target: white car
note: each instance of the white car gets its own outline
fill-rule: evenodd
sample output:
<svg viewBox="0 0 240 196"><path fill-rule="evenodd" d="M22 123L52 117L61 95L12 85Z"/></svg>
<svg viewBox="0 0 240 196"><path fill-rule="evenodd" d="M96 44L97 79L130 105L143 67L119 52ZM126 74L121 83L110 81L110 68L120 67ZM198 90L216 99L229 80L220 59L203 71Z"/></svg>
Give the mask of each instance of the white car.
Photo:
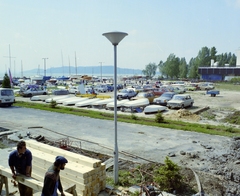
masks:
<svg viewBox="0 0 240 196"><path fill-rule="evenodd" d="M73 86L68 89L68 90L70 94L76 94L80 93L78 87L77 86Z"/></svg>
<svg viewBox="0 0 240 196"><path fill-rule="evenodd" d="M32 88L31 88L20 93L20 95L22 95L24 97L31 97L37 95L47 95L48 93L48 91L46 89L34 87Z"/></svg>
<svg viewBox="0 0 240 196"><path fill-rule="evenodd" d="M200 86L199 86L201 90L213 90L215 88L212 83L202 83L204 84L200 84Z"/></svg>
<svg viewBox="0 0 240 196"><path fill-rule="evenodd" d="M9 88L0 88L0 105L2 105L11 106L15 101L15 97L13 89Z"/></svg>
<svg viewBox="0 0 240 196"><path fill-rule="evenodd" d="M129 99L137 95L137 94L134 90L130 89L122 89L117 95L117 99Z"/></svg>
<svg viewBox="0 0 240 196"><path fill-rule="evenodd" d="M167 102L167 106L169 109L174 108L179 108L192 107L194 102L194 101L191 97L190 95L186 94L177 94L176 96L175 94L171 100Z"/></svg>
<svg viewBox="0 0 240 196"><path fill-rule="evenodd" d="M108 89L107 85L99 85L95 87L94 86L94 90L98 92L104 93L108 91Z"/></svg>

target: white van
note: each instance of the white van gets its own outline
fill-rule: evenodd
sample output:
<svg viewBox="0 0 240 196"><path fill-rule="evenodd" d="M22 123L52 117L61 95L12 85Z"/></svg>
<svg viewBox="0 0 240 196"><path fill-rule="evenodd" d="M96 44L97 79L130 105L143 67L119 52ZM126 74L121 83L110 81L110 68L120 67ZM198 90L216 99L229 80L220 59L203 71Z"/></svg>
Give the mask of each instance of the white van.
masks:
<svg viewBox="0 0 240 196"><path fill-rule="evenodd" d="M0 88L0 105L2 105L11 106L15 101L15 97L13 89L9 88Z"/></svg>

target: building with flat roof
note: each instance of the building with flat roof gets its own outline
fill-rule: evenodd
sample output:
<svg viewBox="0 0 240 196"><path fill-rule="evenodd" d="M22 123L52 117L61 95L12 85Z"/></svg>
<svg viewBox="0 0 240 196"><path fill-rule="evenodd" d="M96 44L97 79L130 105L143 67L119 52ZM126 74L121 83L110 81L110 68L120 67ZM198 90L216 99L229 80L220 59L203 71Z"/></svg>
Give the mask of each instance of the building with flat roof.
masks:
<svg viewBox="0 0 240 196"><path fill-rule="evenodd" d="M215 61L211 60L211 66L209 67L199 67L198 70L198 74L200 74L200 78L201 80L210 81L228 81L235 77L240 77L240 50L236 51L237 55L236 67L229 67L229 64L225 64L225 66L223 67L218 67L218 62L213 62Z"/></svg>

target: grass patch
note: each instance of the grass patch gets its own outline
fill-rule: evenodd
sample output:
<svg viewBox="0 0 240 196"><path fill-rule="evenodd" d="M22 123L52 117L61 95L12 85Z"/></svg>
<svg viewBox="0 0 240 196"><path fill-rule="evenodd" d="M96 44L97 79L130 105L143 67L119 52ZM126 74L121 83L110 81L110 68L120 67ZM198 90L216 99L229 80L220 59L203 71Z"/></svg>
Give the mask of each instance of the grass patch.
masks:
<svg viewBox="0 0 240 196"><path fill-rule="evenodd" d="M240 129L235 128L231 126L231 130L226 128L225 126L220 126L208 125L193 123L186 122L174 120L155 121L157 120L153 118L141 117L135 117L135 115L130 115L132 116L120 114L117 117L118 121L121 122L136 124L144 125L149 126L153 126L161 128L168 128L172 129L189 131L203 133L213 135L218 135L231 137L236 136L240 136ZM23 107L37 109L44 110L52 112L57 112L66 114L70 114L80 116L84 116L98 119L113 120L114 120L114 114L104 112L100 111L97 111L68 107L59 106L54 108L49 107L49 104L45 104L28 102L17 101L14 105L19 107Z"/></svg>
<svg viewBox="0 0 240 196"><path fill-rule="evenodd" d="M223 122L227 122L231 124L235 124L240 125L240 111L235 111L234 113L229 115L229 116L224 119L223 118Z"/></svg>
<svg viewBox="0 0 240 196"><path fill-rule="evenodd" d="M215 120L216 115L214 114L212 109L210 109L201 113L201 116L209 120Z"/></svg>
<svg viewBox="0 0 240 196"><path fill-rule="evenodd" d="M0 149L3 149L7 147L8 146L4 145L1 141L0 144Z"/></svg>

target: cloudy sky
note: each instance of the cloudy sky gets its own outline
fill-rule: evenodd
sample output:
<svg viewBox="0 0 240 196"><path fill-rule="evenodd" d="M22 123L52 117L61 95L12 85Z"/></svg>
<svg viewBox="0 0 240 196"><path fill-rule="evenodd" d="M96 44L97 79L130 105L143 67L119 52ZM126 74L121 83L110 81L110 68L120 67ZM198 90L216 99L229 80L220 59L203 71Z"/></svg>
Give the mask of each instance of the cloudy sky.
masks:
<svg viewBox="0 0 240 196"><path fill-rule="evenodd" d="M117 50L118 58L118 67L125 68L140 69L144 69L147 64L152 63L158 64L160 60L165 61L172 52L178 57L185 57L188 63L191 57L196 57L200 49L205 46L210 48L215 46L219 54L227 52L235 53L240 47L240 0L50 0L10 0L0 0L0 73L4 73L9 67L20 73L22 64L23 70L37 69L39 67L44 69L44 62L43 58L48 58L46 62L47 68L67 65L75 66L75 54L76 52L77 66L96 66L103 62L103 65L113 65L113 46L102 34L106 32L115 31L120 31L128 33L128 36L123 39L118 46ZM9 58L9 45L11 53L11 64Z"/></svg>

